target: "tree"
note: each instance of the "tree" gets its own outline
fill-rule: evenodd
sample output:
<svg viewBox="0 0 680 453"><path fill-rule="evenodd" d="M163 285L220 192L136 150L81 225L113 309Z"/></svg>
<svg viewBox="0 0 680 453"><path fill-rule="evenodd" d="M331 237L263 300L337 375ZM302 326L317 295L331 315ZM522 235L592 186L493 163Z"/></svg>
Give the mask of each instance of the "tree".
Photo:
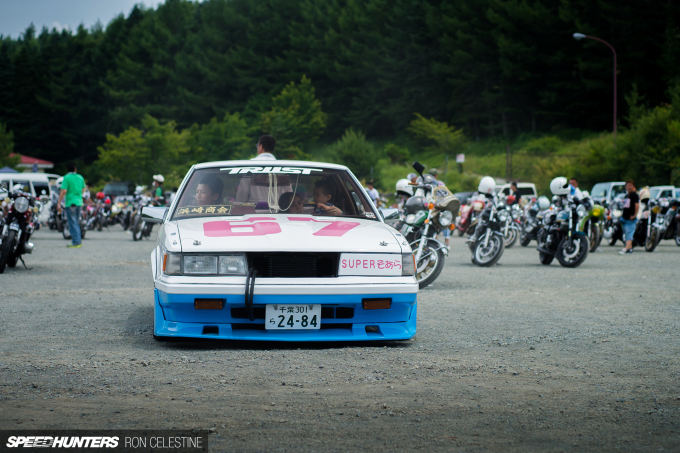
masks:
<svg viewBox="0 0 680 453"><path fill-rule="evenodd" d="M450 154L458 150L464 142L465 138L462 129L456 129L445 122L440 122L433 119L427 119L420 114L416 112L416 119L412 121L409 130L415 137L423 141L429 145L431 150L437 153Z"/></svg>
<svg viewBox="0 0 680 453"><path fill-rule="evenodd" d="M273 106L271 110L262 114L260 124L262 130L266 133L274 136L277 141L277 152L280 156L287 157L300 158L302 153L321 135L326 126L326 115L321 108L321 102L315 97L315 91L310 79L303 76L298 86L293 82L289 83L280 93L272 99Z"/></svg>
<svg viewBox="0 0 680 453"><path fill-rule="evenodd" d="M6 125L0 122L0 168L7 166L12 167L16 166L20 161L20 157L16 156L10 157L10 154L13 153L14 149L13 135L12 131L8 131Z"/></svg>
<svg viewBox="0 0 680 453"><path fill-rule="evenodd" d="M197 162L208 161L229 160L243 158L247 158L254 153L254 146L256 142L253 138L247 123L239 113L230 114L226 113L222 121L212 118L210 122L201 126L194 124L190 130L190 137L188 143L191 148L191 157Z"/></svg>
<svg viewBox="0 0 680 453"><path fill-rule="evenodd" d="M142 129L130 127L118 136L107 134L105 145L98 147L99 153L98 165L111 179L127 180L132 179L140 185L151 180L153 174L164 174L168 186L178 186L189 166L187 156L189 149L187 142L189 134L188 130L178 132L174 121L162 124L155 118L147 115L142 119Z"/></svg>
<svg viewBox="0 0 680 453"><path fill-rule="evenodd" d="M340 140L331 145L329 151L333 161L346 166L360 179L368 178L378 163L380 156L373 145L366 138L365 134L360 131L350 128L345 131Z"/></svg>

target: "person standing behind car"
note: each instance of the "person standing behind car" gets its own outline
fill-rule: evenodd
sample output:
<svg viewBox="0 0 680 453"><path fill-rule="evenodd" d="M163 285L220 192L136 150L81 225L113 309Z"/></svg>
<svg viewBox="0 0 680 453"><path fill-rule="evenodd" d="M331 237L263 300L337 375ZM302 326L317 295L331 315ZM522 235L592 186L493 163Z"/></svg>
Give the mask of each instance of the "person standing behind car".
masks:
<svg viewBox="0 0 680 453"><path fill-rule="evenodd" d="M157 175L153 175L153 185L154 189L153 193L155 205L163 207L165 206L165 194L162 185L164 181L164 177L159 174Z"/></svg>
<svg viewBox="0 0 680 453"><path fill-rule="evenodd" d="M634 181L630 179L626 181L626 186L627 194L624 199L624 204L622 214L623 229L625 241L625 248L619 252L622 255L633 253L633 247L632 243L637 223L637 214L640 204L640 200L635 187Z"/></svg>
<svg viewBox="0 0 680 453"><path fill-rule="evenodd" d="M61 186L60 196L57 204L59 213L62 210L61 203L65 198L65 202L68 226L72 239L72 243L66 248L82 248L82 242L80 226L81 211L83 204L83 197L85 190L85 182L82 176L76 173L76 165L70 162L67 166L68 174L64 176Z"/></svg>

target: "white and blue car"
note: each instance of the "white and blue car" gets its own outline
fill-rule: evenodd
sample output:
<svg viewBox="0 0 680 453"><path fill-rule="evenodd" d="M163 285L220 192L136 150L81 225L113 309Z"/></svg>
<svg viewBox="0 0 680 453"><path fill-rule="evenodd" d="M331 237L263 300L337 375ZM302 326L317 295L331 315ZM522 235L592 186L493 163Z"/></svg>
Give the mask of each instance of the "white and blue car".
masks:
<svg viewBox="0 0 680 453"><path fill-rule="evenodd" d="M191 338L292 341L407 340L416 334L418 284L414 275L414 260L410 246L401 234L386 224L353 174L344 166L316 162L248 160L205 163L192 166L184 180L170 208L143 208L145 221L161 224L156 247L151 255L154 290L154 339Z"/></svg>

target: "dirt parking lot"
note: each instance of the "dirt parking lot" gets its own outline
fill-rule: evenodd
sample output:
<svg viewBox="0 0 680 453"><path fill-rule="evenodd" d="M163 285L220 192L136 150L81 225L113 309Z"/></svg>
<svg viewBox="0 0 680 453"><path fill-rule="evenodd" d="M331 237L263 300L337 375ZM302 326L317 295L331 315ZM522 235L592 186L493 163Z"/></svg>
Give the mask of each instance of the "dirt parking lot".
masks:
<svg viewBox="0 0 680 453"><path fill-rule="evenodd" d="M157 344L151 334L153 288L149 260L152 241L137 243L117 226L108 231L88 233L82 250L67 250L59 233L41 230L35 236L36 251L25 259L31 271L18 267L0 275L0 429L82 428L113 429L126 428L212 428L211 451L248 452L283 451L371 451L514 452L537 451L680 451L680 291L680 247L666 240L652 253L639 252L619 257L617 248L604 246L577 269L539 265L536 249L517 246L506 250L497 267L474 267L462 239L454 238L446 268L437 283L419 293L418 335L409 342L320 345L199 341Z"/></svg>

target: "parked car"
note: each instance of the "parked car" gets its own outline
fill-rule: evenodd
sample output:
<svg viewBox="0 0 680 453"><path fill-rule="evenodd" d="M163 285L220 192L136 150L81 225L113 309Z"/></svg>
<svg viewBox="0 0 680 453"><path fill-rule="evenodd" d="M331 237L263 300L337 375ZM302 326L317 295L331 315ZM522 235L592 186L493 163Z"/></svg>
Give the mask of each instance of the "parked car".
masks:
<svg viewBox="0 0 680 453"><path fill-rule="evenodd" d="M153 336L158 341L182 337L277 341L339 341L406 340L415 336L418 286L413 252L402 234L389 226L367 197L360 183L347 167L326 163L278 160L274 166L247 160L197 164L190 168L171 207L144 207L141 214L145 221L160 224L156 248L150 253L154 285Z"/></svg>
<svg viewBox="0 0 680 453"><path fill-rule="evenodd" d="M625 186L625 182L621 181L616 182L604 182L595 184L590 192L590 195L594 203L608 206L617 195L626 193Z"/></svg>
<svg viewBox="0 0 680 453"><path fill-rule="evenodd" d="M117 196L126 195L134 195L135 185L132 181L113 181L105 184L103 191L105 195L109 197L114 201Z"/></svg>
<svg viewBox="0 0 680 453"><path fill-rule="evenodd" d="M526 183L518 182L517 187L521 197L521 204L522 206L529 202L538 196L535 184L531 183ZM509 196L511 193L510 184L505 184L503 185L496 186L495 192L499 195Z"/></svg>
<svg viewBox="0 0 680 453"><path fill-rule="evenodd" d="M674 198L675 187L670 185L665 185L661 186L653 186L649 188L650 192L650 199L655 200L663 198Z"/></svg>

